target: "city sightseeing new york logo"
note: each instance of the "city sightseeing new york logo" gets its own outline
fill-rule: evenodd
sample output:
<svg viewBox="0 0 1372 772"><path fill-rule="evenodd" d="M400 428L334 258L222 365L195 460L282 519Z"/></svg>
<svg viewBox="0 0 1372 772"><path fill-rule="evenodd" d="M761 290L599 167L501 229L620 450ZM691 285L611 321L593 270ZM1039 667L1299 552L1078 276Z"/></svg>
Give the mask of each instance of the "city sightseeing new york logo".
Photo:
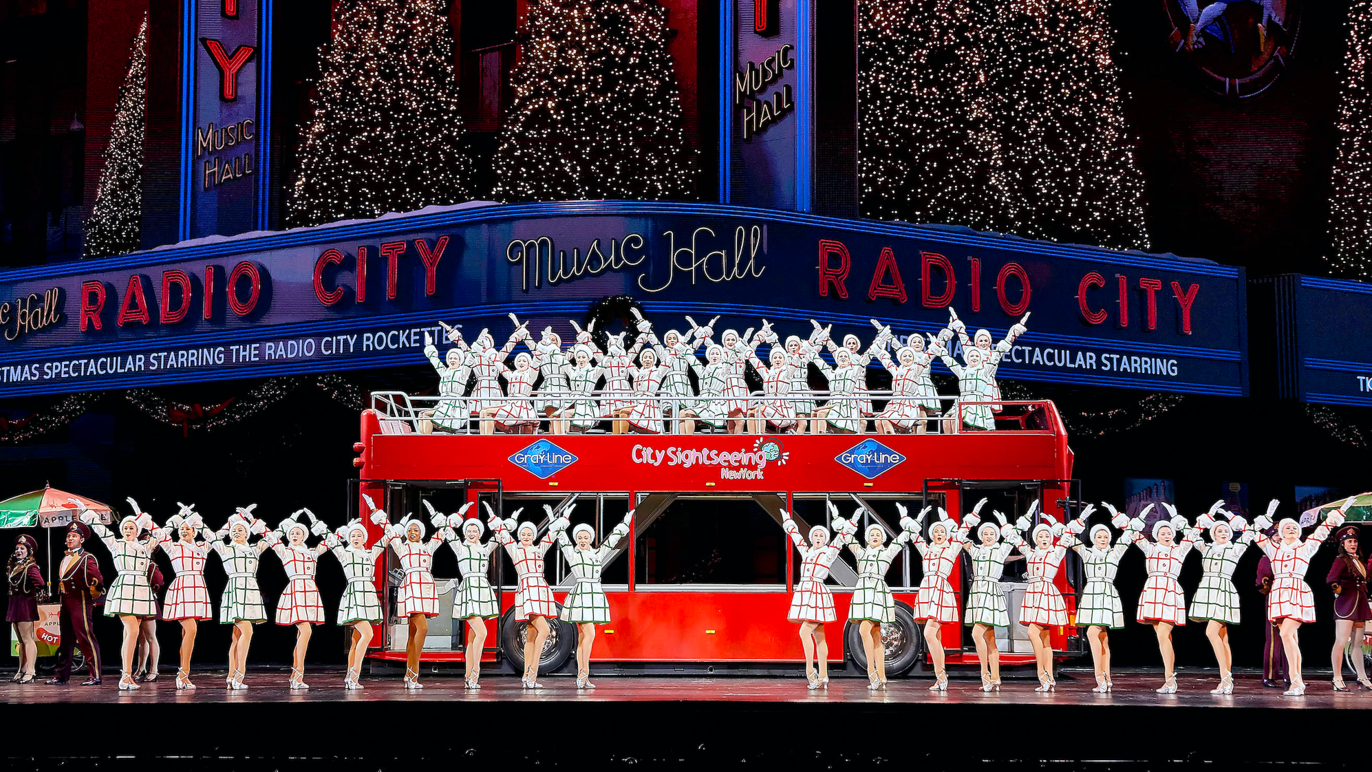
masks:
<svg viewBox="0 0 1372 772"><path fill-rule="evenodd" d="M840 464L869 479L874 479L906 460L903 455L872 439L868 439L834 457Z"/></svg>
<svg viewBox="0 0 1372 772"><path fill-rule="evenodd" d="M570 465L578 460L576 456L545 439L541 439L510 456L509 461L541 479L545 479Z"/></svg>

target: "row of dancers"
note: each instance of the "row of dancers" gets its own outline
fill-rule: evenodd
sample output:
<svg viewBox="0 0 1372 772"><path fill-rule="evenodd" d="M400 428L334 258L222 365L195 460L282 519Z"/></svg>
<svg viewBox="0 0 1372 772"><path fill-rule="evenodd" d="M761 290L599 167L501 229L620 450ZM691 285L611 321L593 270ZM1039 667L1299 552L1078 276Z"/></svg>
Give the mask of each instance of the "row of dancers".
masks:
<svg viewBox="0 0 1372 772"><path fill-rule="evenodd" d="M905 543L913 544L922 558L923 576L916 593L914 617L920 623L937 676L931 692L948 690L941 626L959 623L959 604L949 578L964 551L974 568L965 611L980 662L982 691L999 691L1000 677L995 628L1009 626L1008 610L999 579L1013 549L1027 559L1027 587L1017 618L1027 628L1038 668L1039 692L1054 692L1053 653L1048 631L1069 624L1066 602L1055 582L1068 549L1077 552L1086 567L1074 624L1084 629L1091 648L1097 693L1112 692L1108 631L1124 626L1123 605L1114 583L1120 559L1132 544L1145 554L1148 576L1138 603L1136 620L1155 627L1166 678L1158 694L1177 693L1171 631L1189 620L1206 623L1221 677L1212 694L1233 694L1232 658L1227 628L1240 622L1239 598L1232 575L1247 547L1255 543L1271 564L1273 579L1268 592L1267 618L1279 628L1292 684L1284 696L1304 695L1298 632L1302 624L1316 621L1313 596L1305 578L1310 559L1343 519L1351 499L1335 510L1304 540L1297 520L1283 518L1269 535L1278 501L1252 523L1223 509L1222 499L1192 523L1165 502L1168 517L1158 520L1144 533L1152 503L1132 519L1105 502L1111 523L1089 523L1095 505L1084 507L1078 516L1062 524L1045 511L1034 525L1037 502L1012 525L1000 511L982 520L983 499L956 524L942 508L926 529L924 521L934 509L928 506L914 519L899 504L901 532L887 545L884 526L869 525L860 542L854 539L864 508L845 521L830 504L836 538L824 525L814 525L804 537L788 514L783 522L804 563L787 618L800 624L809 689L827 687L827 648L823 625L836 620L832 595L824 583L843 546L852 550L860 570L848 620L858 623L868 664L869 689L886 687L881 626L894 622L894 600L883 576ZM1327 579L1336 592L1337 635L1333 651L1334 690L1348 691L1342 679L1342 653L1355 628L1372 619L1367 590L1368 563L1359 554L1356 526L1338 531L1339 555ZM1204 571L1188 612L1185 595L1178 580L1185 558L1193 549L1202 556ZM1360 687L1372 690L1359 656L1355 662ZM1110 526L1123 530L1117 539Z"/></svg>
<svg viewBox="0 0 1372 772"><path fill-rule="evenodd" d="M535 342L526 325L511 315L517 326L500 349L485 328L468 347L459 328L442 323L453 346L442 357L428 332L424 353L440 376L438 405L422 414L418 430L465 433L475 417L482 433L535 433L545 419L552 434L589 431L610 419L613 433L663 433L665 421L675 420L679 434L704 429L742 433L864 432L872 419L879 433L924 433L941 411L941 401L929 373L936 357L958 377L961 407L945 414L943 431L951 432L958 413L965 428L992 431L999 389L994 376L1001 358L1026 331L1027 313L998 344L985 328L968 337L965 325L950 308L949 325L927 341L918 332L901 339L889 327L872 320L878 332L865 351L857 335L847 334L839 346L830 338L830 328L811 320L813 329L806 340L791 334L784 343L765 319L757 332L725 330L716 344L712 324L698 325L690 318L686 333L670 330L659 339L648 320L635 313L638 336L626 344L627 331L609 336L605 351L593 339L594 321L584 330L573 321L578 336L569 350L563 350L561 338L548 326ZM892 375L891 397L881 411L874 410L866 381L868 365L875 359ZM828 383L827 401L816 399L809 386L811 365ZM750 365L764 383L762 396L751 396L744 375ZM962 345L962 363L951 356L947 343L956 335ZM512 368L505 363L521 340L529 350L515 355ZM818 356L825 348L833 355L833 366ZM771 346L764 363L757 352L761 345Z"/></svg>
<svg viewBox="0 0 1372 772"><path fill-rule="evenodd" d="M599 573L606 558L631 531L632 510L597 548L590 524L569 524L574 503L559 514L545 506L551 525L540 540L536 523L499 518L486 504L487 522L466 515L471 503L450 516L431 510L428 523L409 516L395 523L367 497L370 521L383 531L370 545L367 526L358 518L334 531L303 508L271 529L246 506L214 533L188 505L160 527L130 499L135 511L112 532L87 511L71 524L59 576L62 632L58 671L49 683L67 682L73 646L80 647L92 666L88 684L100 684L99 652L89 620L103 581L85 542L95 536L113 554L117 575L105 594L104 613L124 623L120 690L139 689L131 674L140 627L158 613L150 572L155 548L168 554L174 574L161 616L184 627L176 689L195 689L189 678L197 624L215 618L203 572L211 552L220 558L229 577L220 602L219 622L233 625L226 688L242 690L253 626L269 619L256 578L259 557L270 548L280 559L290 581L277 604L275 623L299 628L289 687L304 690L304 658L313 625L325 622L315 577L319 557L332 552L348 581L339 603L337 624L353 629L344 688L360 690L359 676L373 627L385 618L373 571L387 548L395 552L403 570L396 614L408 623L406 688L420 689L418 664L429 617L438 615L439 590L432 574L432 556L446 543L455 551L462 577L454 597L453 619L466 622L465 687L478 690L487 621L500 613L488 575L490 554L504 546L518 575L513 615L527 622L522 685L537 690L539 662L554 616L577 626L577 688L591 688L588 663L597 625L612 621ZM1279 627L1292 684L1285 695L1304 695L1298 635L1300 625L1315 621L1314 599L1304 578L1311 558L1342 520L1347 501L1302 540L1299 522L1283 518L1269 534L1278 501L1251 524L1217 503L1192 524L1165 503L1168 515L1144 531L1152 504L1132 519L1105 503L1110 522L1090 523L1094 505L1063 524L1033 505L1012 524L1000 511L982 519L983 500L955 524L944 510L926 507L913 519L901 504L900 532L888 543L885 527L874 523L855 539L865 507L844 520L830 503L835 533L816 524L803 535L788 511L782 524L803 560L787 618L800 626L808 689L824 689L828 685L825 624L837 621L827 575L844 547L852 551L859 570L848 619L859 626L873 691L887 687L881 626L895 622L895 602L884 576L902 547L912 543L922 558L923 576L915 594L914 617L921 624L936 674L933 692L949 688L940 627L959 623L959 601L948 579L965 551L974 568L965 611L980 661L982 691L1000 690L996 628L1011 624L999 579L1014 549L1027 560L1027 589L1017 619L1028 629L1043 693L1055 690L1050 628L1068 625L1067 605L1055 582L1068 549L1078 552L1086 568L1075 620L1090 642L1098 694L1112 691L1108 631L1124 626L1123 606L1114 582L1120 559L1132 544L1145 553L1148 574L1135 619L1155 627L1164 666L1163 694L1177 692L1171 631L1189 620L1205 622L1221 674L1214 694L1232 694L1233 676L1227 629L1241 620L1233 573L1246 548L1255 542L1273 567L1267 618ZM1369 565L1359 554L1356 527L1338 531L1339 555L1327 579L1336 592L1335 690L1343 691L1341 650L1355 627L1371 619L1366 580ZM19 536L9 568L11 599L6 618L21 632L19 681L33 681L36 596L43 584L31 536ZM557 542L576 581L559 610L545 575L544 556ZM1202 555L1204 571L1189 608L1178 580L1184 560L1193 549ZM1372 684L1359 666L1358 684L1371 690Z"/></svg>

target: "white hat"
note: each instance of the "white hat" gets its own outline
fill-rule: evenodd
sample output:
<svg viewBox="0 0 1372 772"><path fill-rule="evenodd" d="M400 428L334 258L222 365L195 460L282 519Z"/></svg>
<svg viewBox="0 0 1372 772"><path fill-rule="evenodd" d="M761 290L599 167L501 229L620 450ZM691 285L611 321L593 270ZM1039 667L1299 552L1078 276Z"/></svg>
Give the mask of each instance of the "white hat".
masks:
<svg viewBox="0 0 1372 772"><path fill-rule="evenodd" d="M800 343L801 339L795 335L791 335L786 338L785 342L785 346L789 347L792 342Z"/></svg>
<svg viewBox="0 0 1372 772"><path fill-rule="evenodd" d="M897 350L896 355L898 362L906 351L910 352L913 356L917 353L914 349L908 346L903 346Z"/></svg>
<svg viewBox="0 0 1372 772"><path fill-rule="evenodd" d="M288 517L280 522L278 526L282 533L289 537L292 530L298 528L304 531L304 538L308 538L309 534L309 528L303 523L294 519L293 517Z"/></svg>
<svg viewBox="0 0 1372 772"><path fill-rule="evenodd" d="M588 532L593 540L596 533L594 527L586 523L579 523L572 528L572 537L574 541L578 534L583 531Z"/></svg>
<svg viewBox="0 0 1372 772"><path fill-rule="evenodd" d="M1280 534L1285 525L1289 523L1296 526L1298 533L1302 529L1298 521L1292 518L1284 518L1277 522L1277 533Z"/></svg>
<svg viewBox="0 0 1372 772"><path fill-rule="evenodd" d="M400 535L405 535L411 525L417 525L420 530L420 538L423 539L427 532L427 529L424 522L419 519L407 514L408 515L395 524L396 533Z"/></svg>
<svg viewBox="0 0 1372 772"><path fill-rule="evenodd" d="M869 537L874 530L881 536L882 543L885 543L886 537L885 529L879 524L873 522L866 530L864 535Z"/></svg>
<svg viewBox="0 0 1372 772"><path fill-rule="evenodd" d="M676 336L679 343L682 339L682 335L678 330L672 329L668 329L664 334L662 338L664 345L668 337L672 336Z"/></svg>
<svg viewBox="0 0 1372 772"><path fill-rule="evenodd" d="M353 531L359 531L363 533L364 537L368 534L367 528L364 522L359 518L351 521L342 529L349 538Z"/></svg>
<svg viewBox="0 0 1372 772"><path fill-rule="evenodd" d="M1037 540L1037 534L1041 531L1045 531L1052 535L1052 527L1046 523L1039 523L1032 528L1030 532L1030 542L1034 544Z"/></svg>
<svg viewBox="0 0 1372 772"><path fill-rule="evenodd" d="M978 530L978 537L982 536L987 529L991 530L994 538L998 538L1000 534L1000 528L998 524L989 520L987 521L983 521Z"/></svg>
<svg viewBox="0 0 1372 772"><path fill-rule="evenodd" d="M120 519L118 530L122 533L123 526L127 523L134 524L137 529L138 519L136 516L126 516Z"/></svg>
<svg viewBox="0 0 1372 772"><path fill-rule="evenodd" d="M478 538L485 533L485 526L478 518L470 517L462 521L460 531L465 537L465 531L467 527L474 524L478 529Z"/></svg>
<svg viewBox="0 0 1372 772"><path fill-rule="evenodd" d="M988 339L992 339L991 333L986 329L978 329L973 338L974 342L984 336Z"/></svg>
<svg viewBox="0 0 1372 772"><path fill-rule="evenodd" d="M1151 534L1154 540L1157 541L1160 528L1165 527L1173 531L1175 536L1175 531L1169 519L1164 518L1155 522L1151 530Z"/></svg>
<svg viewBox="0 0 1372 772"><path fill-rule="evenodd" d="M520 523L519 523L515 533L517 538L521 535L524 530L527 529L531 531L535 539L538 533L538 528L536 524L531 521L525 521Z"/></svg>
<svg viewBox="0 0 1372 772"><path fill-rule="evenodd" d="M521 352L517 354L514 360L516 367L518 367L521 361L528 363L532 362L530 355L526 352Z"/></svg>
<svg viewBox="0 0 1372 772"><path fill-rule="evenodd" d="M578 354L584 352L588 358L593 355L593 351L589 345L583 344L577 344L572 349L573 359Z"/></svg>
<svg viewBox="0 0 1372 772"><path fill-rule="evenodd" d="M938 509L939 519L930 524L930 533L931 537L935 527L943 527L946 536L951 538L957 525L952 520L948 518L946 512L941 508Z"/></svg>
<svg viewBox="0 0 1372 772"><path fill-rule="evenodd" d="M830 538L830 532L828 528L822 525L817 524L809 528L808 535L813 543L813 535L818 531L823 532L825 544L827 544Z"/></svg>
<svg viewBox="0 0 1372 772"><path fill-rule="evenodd" d="M1089 539L1093 542L1098 531L1104 531L1108 536L1112 535L1109 527L1104 524L1099 523L1091 527L1089 534Z"/></svg>

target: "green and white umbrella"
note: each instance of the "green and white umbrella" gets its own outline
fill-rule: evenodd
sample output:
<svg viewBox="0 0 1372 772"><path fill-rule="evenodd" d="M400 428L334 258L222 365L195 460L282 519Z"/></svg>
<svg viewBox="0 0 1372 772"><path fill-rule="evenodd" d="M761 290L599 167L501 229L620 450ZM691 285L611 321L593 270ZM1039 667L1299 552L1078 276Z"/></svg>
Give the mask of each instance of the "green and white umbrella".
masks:
<svg viewBox="0 0 1372 772"><path fill-rule="evenodd" d="M1353 496L1353 501L1344 511L1347 522L1372 522L1372 493L1364 493ZM1342 507L1348 497L1341 497L1335 501L1309 510L1302 514L1302 523L1308 518L1311 523L1321 522L1326 515L1333 510Z"/></svg>
<svg viewBox="0 0 1372 772"><path fill-rule="evenodd" d="M78 508L70 499L78 501L86 508L98 514L103 523L111 522L112 510L108 505L88 498L44 486L46 488L18 495L0 502L0 529L42 526L46 528L61 527L71 522Z"/></svg>

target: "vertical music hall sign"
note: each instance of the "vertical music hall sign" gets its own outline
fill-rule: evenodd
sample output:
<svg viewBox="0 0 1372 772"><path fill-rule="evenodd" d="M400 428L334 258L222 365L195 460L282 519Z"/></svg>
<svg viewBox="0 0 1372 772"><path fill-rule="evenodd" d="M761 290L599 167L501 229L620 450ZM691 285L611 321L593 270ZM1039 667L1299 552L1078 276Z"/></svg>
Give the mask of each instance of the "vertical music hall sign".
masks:
<svg viewBox="0 0 1372 772"><path fill-rule="evenodd" d="M728 203L796 211L810 211L813 149L811 111L812 25L813 17L812 0L724 0L722 32L721 137L723 144L721 176L722 200Z"/></svg>
<svg viewBox="0 0 1372 772"><path fill-rule="evenodd" d="M267 151L269 147L269 65L271 0L188 0L193 6L183 44L188 69L183 82L189 86L184 93L183 134L181 240L211 235L229 235L267 228Z"/></svg>

